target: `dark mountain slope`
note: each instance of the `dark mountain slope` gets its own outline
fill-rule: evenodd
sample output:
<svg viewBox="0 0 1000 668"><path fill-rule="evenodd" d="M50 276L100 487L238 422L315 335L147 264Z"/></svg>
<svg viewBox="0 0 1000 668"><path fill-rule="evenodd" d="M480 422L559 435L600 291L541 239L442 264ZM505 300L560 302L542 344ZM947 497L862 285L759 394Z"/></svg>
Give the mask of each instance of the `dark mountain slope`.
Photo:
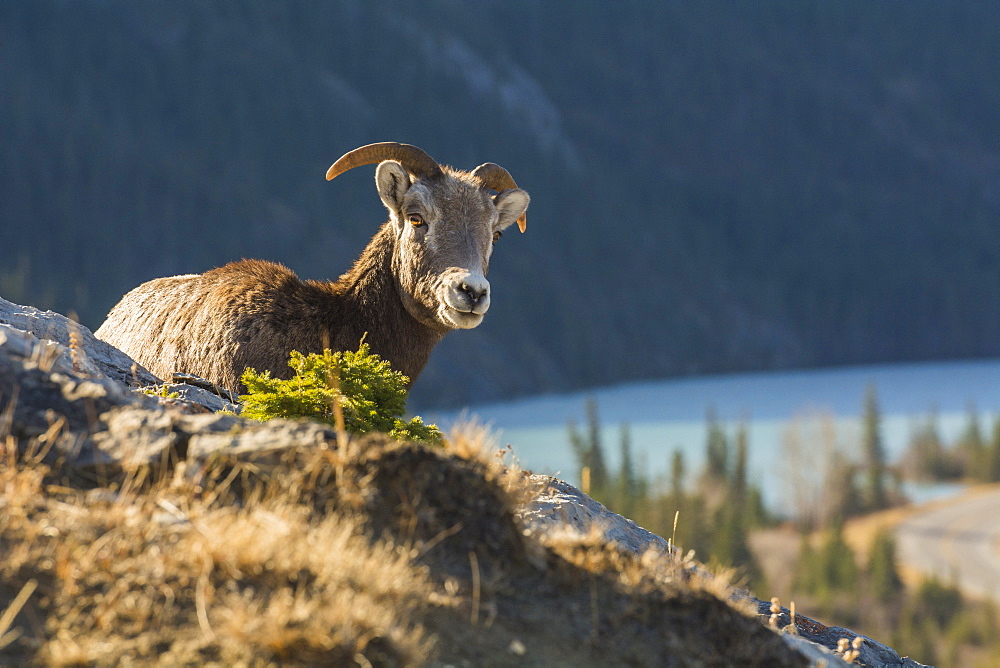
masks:
<svg viewBox="0 0 1000 668"><path fill-rule="evenodd" d="M282 260L307 277L334 277L346 268L384 217L369 175L360 170L328 185L321 175L341 152L369 141L395 139L416 143L442 161L469 168L489 159L505 165L533 196L528 235L506 235L493 262L494 305L483 327L446 338L415 390L414 400L425 406L670 374L1000 354L1000 42L1000 9L986 3L772 3L712 8L686 3L581 3L415 2L384 8L366 3L130 3L94 2L4 3L0 8L0 128L0 295L41 307L75 311L93 328L122 293L153 276L200 271L243 256Z"/></svg>

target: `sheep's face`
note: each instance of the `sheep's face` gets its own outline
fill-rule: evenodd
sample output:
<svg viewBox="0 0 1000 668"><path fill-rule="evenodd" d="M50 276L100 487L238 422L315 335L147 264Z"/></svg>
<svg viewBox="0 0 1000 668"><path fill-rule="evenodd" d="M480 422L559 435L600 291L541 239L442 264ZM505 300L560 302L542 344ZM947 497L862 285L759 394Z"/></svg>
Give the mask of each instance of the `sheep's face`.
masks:
<svg viewBox="0 0 1000 668"><path fill-rule="evenodd" d="M396 161L384 161L376 170L376 182L381 199L389 211L397 242L393 259L393 268L403 302L409 313L426 325L439 329L465 329L477 327L490 305L490 285L486 278L493 247L503 231L517 220L525 211L529 202L528 193L519 189L512 189L493 195L465 173L448 170L440 177L413 181L404 168Z"/></svg>

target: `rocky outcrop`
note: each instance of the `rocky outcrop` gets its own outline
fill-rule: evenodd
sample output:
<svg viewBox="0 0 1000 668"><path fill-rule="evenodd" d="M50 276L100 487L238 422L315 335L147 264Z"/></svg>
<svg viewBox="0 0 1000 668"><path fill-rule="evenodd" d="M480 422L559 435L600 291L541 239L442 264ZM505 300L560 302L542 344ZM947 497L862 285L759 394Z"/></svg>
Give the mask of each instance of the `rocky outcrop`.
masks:
<svg viewBox="0 0 1000 668"><path fill-rule="evenodd" d="M223 451L233 457L252 451L258 458L293 447L314 446L334 437L332 432L317 423L276 420L267 424L244 420L232 415L191 411L192 403L131 390L99 373L89 376L74 369L65 349L24 332L0 325L0 410L7 416L5 428L26 447L34 442L43 460L84 476L93 475L115 476L139 467L159 467L182 459L202 463ZM166 385L168 391L180 385Z"/></svg>
<svg viewBox="0 0 1000 668"><path fill-rule="evenodd" d="M556 530L583 537L598 527L606 540L612 541L621 548L638 555L651 548L665 552L672 550L665 539L641 527L633 521L610 511L604 506L565 481L549 476L534 475L533 479L542 491L531 505L522 510L520 518L527 532L549 532Z"/></svg>
<svg viewBox="0 0 1000 668"><path fill-rule="evenodd" d="M601 531L605 540L614 543L621 549L639 556L648 550L668 551L676 549L663 538L644 529L631 520L615 513L570 484L549 476L533 476L540 484L542 491L534 502L519 513L519 517L528 533L557 532L574 535L583 540L595 530ZM756 608L763 621L767 621L782 630L782 637L792 646L816 662L826 661L828 665L846 665L839 656L832 654L844 640L849 644L857 642L855 664L875 667L894 668L918 668L923 665L909 658L902 657L893 649L875 640L841 627L830 627L797 613L793 625L789 610L783 607L772 623L772 603L763 601L741 591L733 591L734 598L747 598Z"/></svg>
<svg viewBox="0 0 1000 668"><path fill-rule="evenodd" d="M60 314L15 304L0 298L0 324L32 335L38 339L55 344L53 355L60 357L82 374L103 376L130 387L139 387L159 384L163 382L118 349L96 338L88 328Z"/></svg>
<svg viewBox="0 0 1000 668"><path fill-rule="evenodd" d="M0 298L0 332L11 338L11 345L24 352L29 345L36 345L32 353L45 365L64 373L74 372L102 384L104 380L114 381L115 386L138 389L155 397L162 404L170 405L192 412L238 411L236 398L205 380L189 374L177 373L167 380L156 377L122 351L99 339L86 327L61 314L18 305Z"/></svg>
<svg viewBox="0 0 1000 668"><path fill-rule="evenodd" d="M259 472L291 450L329 447L337 442L335 433L319 423L279 420L261 423L214 412L234 405L189 377L179 379L187 382L169 384L154 397L132 388L142 385L164 385L122 353L95 339L89 331L58 314L46 313L0 300L0 436L12 434L23 456L34 457L94 485L138 469L171 473L180 461L189 473L219 462L247 461ZM637 556L652 550L670 554L669 542L608 509L568 483L548 476L533 476L542 493L515 513L525 535L558 534L592 539L596 530L610 546ZM837 665L842 660L834 652L842 638L852 643L858 635L846 629L826 626L798 614L793 625L785 609L774 619L786 644L815 664ZM915 667L921 665L864 636L857 647L857 663L870 666ZM772 616L770 604L734 590L733 598L748 598L765 621Z"/></svg>

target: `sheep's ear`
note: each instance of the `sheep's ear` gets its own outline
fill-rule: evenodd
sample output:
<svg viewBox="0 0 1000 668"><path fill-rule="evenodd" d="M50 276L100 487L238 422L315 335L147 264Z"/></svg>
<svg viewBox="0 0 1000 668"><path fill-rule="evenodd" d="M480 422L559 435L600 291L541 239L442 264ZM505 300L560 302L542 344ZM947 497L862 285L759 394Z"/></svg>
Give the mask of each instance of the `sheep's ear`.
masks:
<svg viewBox="0 0 1000 668"><path fill-rule="evenodd" d="M516 221L522 233L525 231L525 216L530 200L528 193L520 189L508 189L494 196L494 203L499 213L498 228L504 229Z"/></svg>
<svg viewBox="0 0 1000 668"><path fill-rule="evenodd" d="M402 207L404 195L411 185L409 174L399 162L392 160L382 162L377 166L375 178L378 193L385 206L392 212L398 213Z"/></svg>

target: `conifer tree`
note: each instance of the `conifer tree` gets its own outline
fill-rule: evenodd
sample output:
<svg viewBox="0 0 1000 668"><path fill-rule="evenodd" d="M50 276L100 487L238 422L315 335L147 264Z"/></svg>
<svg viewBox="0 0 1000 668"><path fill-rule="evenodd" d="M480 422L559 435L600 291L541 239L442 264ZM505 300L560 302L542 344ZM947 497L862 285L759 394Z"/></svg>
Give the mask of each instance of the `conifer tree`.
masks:
<svg viewBox="0 0 1000 668"><path fill-rule="evenodd" d="M581 484L586 487L583 491L595 498L604 498L608 489L609 477L607 467L605 462L601 440L601 430L596 401L590 396L586 401L585 408L587 424L586 436L579 433L575 423L571 421L568 426L570 442L581 471ZM583 484L585 479L584 470L586 470L586 479L589 479L589 485Z"/></svg>
<svg viewBox="0 0 1000 668"><path fill-rule="evenodd" d="M875 509L865 501L865 492L859 488L857 482L857 465L845 458L839 457L830 461L826 472L824 485L828 492L826 496L825 505L821 514L822 525L829 526L844 522L848 518Z"/></svg>
<svg viewBox="0 0 1000 668"><path fill-rule="evenodd" d="M871 581L870 585L872 594L881 602L888 602L894 599L903 589L903 584L900 578L897 566L895 541L891 533L884 530L878 533L873 543L868 565L868 570Z"/></svg>
<svg viewBox="0 0 1000 668"><path fill-rule="evenodd" d="M575 420L570 419L567 425L568 436L578 467L581 490L586 493L590 493L590 448L588 440L580 431Z"/></svg>
<svg viewBox="0 0 1000 668"><path fill-rule="evenodd" d="M794 591L810 594L816 593L818 587L818 577L819 577L816 552L812 545L810 531L800 527L800 540L799 557L793 582Z"/></svg>
<svg viewBox="0 0 1000 668"><path fill-rule="evenodd" d="M736 567L746 579L749 587L756 589L763 588L763 571L749 547L747 527L740 508L730 504L723 504L716 510L712 532L710 553L713 560L720 564Z"/></svg>
<svg viewBox="0 0 1000 668"><path fill-rule="evenodd" d="M937 412L934 408L928 416L926 422L911 439L908 455L912 460L913 472L917 479L930 480L945 480L960 477L961 471L950 451L946 451L939 433Z"/></svg>
<svg viewBox="0 0 1000 668"><path fill-rule="evenodd" d="M747 479L748 437L746 424L741 421L736 434L736 450L732 476L731 491L734 505L741 510L741 515L745 515L744 511L747 499L748 483Z"/></svg>
<svg viewBox="0 0 1000 668"><path fill-rule="evenodd" d="M269 371L260 372L248 367L240 379L247 388L247 394L240 396L243 417L259 420L278 418L306 418L334 425L338 424L338 409L346 431L356 434L376 432L385 433L397 439L440 444L443 436L435 425L425 425L419 416L407 421L401 419L405 411L408 377L392 369L389 363L370 351L368 344L362 343L357 351L325 351L306 355L291 350L289 365L295 372L292 378L284 380L273 377Z"/></svg>
<svg viewBox="0 0 1000 668"><path fill-rule="evenodd" d="M866 509L870 511L879 510L885 508L889 505L885 482L886 466L886 458L881 431L881 416L876 389L874 385L869 385L866 391L864 402L863 427L863 435L862 442L865 472L864 499Z"/></svg>
<svg viewBox="0 0 1000 668"><path fill-rule="evenodd" d="M849 591L856 589L858 577L858 569L853 551L844 539L842 522L835 522L827 532L820 554L822 582L830 588L831 592L840 590Z"/></svg>
<svg viewBox="0 0 1000 668"><path fill-rule="evenodd" d="M938 629L945 629L961 612L964 604L962 594L955 585L943 582L934 575L923 580L913 597L912 605L917 613L917 617L932 618L936 624Z"/></svg>
<svg viewBox="0 0 1000 668"><path fill-rule="evenodd" d="M714 408L709 408L707 415L706 466L706 475L710 480L723 481L727 478L729 459L729 445L724 431L718 419Z"/></svg>
<svg viewBox="0 0 1000 668"><path fill-rule="evenodd" d="M672 519L673 514L684 509L685 490L684 487L684 478L686 473L684 456L682 451L678 449L673 452L670 470L670 494L667 509Z"/></svg>
<svg viewBox="0 0 1000 668"><path fill-rule="evenodd" d="M609 476L603 449L601 433L601 428L596 400L592 396L586 400L586 414L588 430L590 452L589 457L589 465L591 472L591 481L594 489L602 492L608 488Z"/></svg>
<svg viewBox="0 0 1000 668"><path fill-rule="evenodd" d="M631 448L631 435L628 423L622 423L620 434L620 467L616 477L616 512L630 518L634 518L635 512L643 493L639 485Z"/></svg>
<svg viewBox="0 0 1000 668"><path fill-rule="evenodd" d="M986 473L986 480L990 482L1000 482L1000 416L998 416L994 422L992 436L985 455L986 462L984 466Z"/></svg>
<svg viewBox="0 0 1000 668"><path fill-rule="evenodd" d="M819 550L815 550L810 543L808 534L804 533L799 565L796 581L796 589L817 596L827 607L836 592L857 590L858 570L853 551L843 538L843 523L835 522L824 533L823 542Z"/></svg>
<svg viewBox="0 0 1000 668"><path fill-rule="evenodd" d="M967 413L967 424L959 442L959 454L965 477L973 478L977 480L989 481L989 472L987 468L987 447L981 431L979 417L974 404L970 402Z"/></svg>

